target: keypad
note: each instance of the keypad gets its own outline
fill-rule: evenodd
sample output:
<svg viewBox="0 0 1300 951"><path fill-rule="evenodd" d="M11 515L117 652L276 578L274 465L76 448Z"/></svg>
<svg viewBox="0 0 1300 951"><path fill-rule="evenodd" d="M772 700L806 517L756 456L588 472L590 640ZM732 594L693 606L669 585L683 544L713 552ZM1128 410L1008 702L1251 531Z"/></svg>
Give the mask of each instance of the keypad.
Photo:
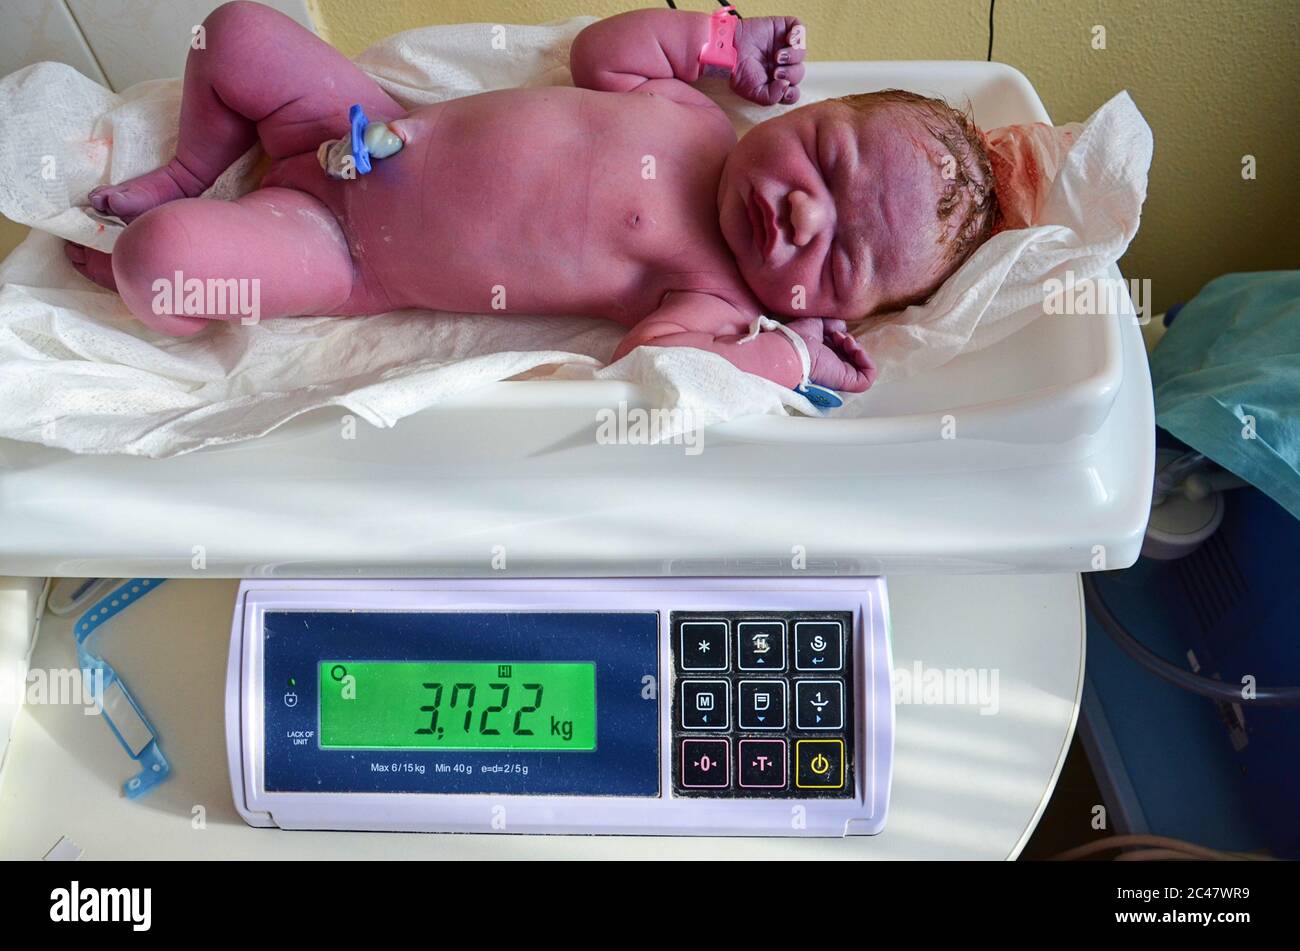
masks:
<svg viewBox="0 0 1300 951"><path fill-rule="evenodd" d="M674 679L672 725L674 795L682 796L764 798L848 798L854 794L854 739L852 653L853 615L849 612L806 613L778 612L671 612Z"/></svg>

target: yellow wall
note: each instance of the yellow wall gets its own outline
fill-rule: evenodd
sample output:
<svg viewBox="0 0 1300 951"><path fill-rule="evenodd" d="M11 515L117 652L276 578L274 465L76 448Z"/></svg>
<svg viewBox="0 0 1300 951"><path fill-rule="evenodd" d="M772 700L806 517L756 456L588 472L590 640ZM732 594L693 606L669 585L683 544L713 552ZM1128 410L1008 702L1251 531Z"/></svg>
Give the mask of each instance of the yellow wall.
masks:
<svg viewBox="0 0 1300 951"><path fill-rule="evenodd" d="M1156 154L1142 227L1121 266L1128 278L1150 278L1157 310L1194 294L1207 280L1225 271L1300 268L1300 0L1002 0L997 4L994 58L1014 66L1029 76L1056 122L1083 119L1119 89L1128 88L1155 131ZM983 59L987 51L988 0L739 0L744 15L799 15L809 27L810 55L816 59ZM308 0L326 38L351 55L390 33L424 24L478 21L528 24L580 14L607 15L653 2L641 0ZM1257 179L1242 180L1242 155L1256 156ZM681 9L712 10L712 0L678 0ZM1092 49L1094 25L1106 28L1106 50Z"/></svg>
<svg viewBox="0 0 1300 951"><path fill-rule="evenodd" d="M1129 278L1151 278L1157 310L1193 295L1206 280L1228 271L1300 267L1300 32L1300 0L1001 0L997 6L994 57L1017 67L1031 79L1057 122L1082 119L1119 89L1127 87L1155 130L1156 154L1142 229L1121 266ZM987 0L740 0L745 15L795 14L808 23L811 56L823 59L984 59L987 45ZM606 15L652 2L637 0L307 0L324 36L350 56L391 33L420 25L472 21L515 23L541 22L584 13ZM1257 180L1243 181L1240 164L1247 153L1257 157ZM15 242L19 229L0 227L0 254ZM1106 50L1092 49L1094 25L1106 27ZM679 0L681 8L712 10L711 0Z"/></svg>

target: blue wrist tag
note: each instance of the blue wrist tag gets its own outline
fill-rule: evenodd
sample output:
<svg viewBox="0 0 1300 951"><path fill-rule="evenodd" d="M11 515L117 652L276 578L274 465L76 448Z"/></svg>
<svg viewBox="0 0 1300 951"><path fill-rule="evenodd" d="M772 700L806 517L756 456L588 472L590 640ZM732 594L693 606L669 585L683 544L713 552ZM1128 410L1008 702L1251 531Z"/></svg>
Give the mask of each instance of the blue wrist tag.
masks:
<svg viewBox="0 0 1300 951"><path fill-rule="evenodd" d="M810 383L795 387L795 391L806 397L814 406L823 409L833 409L843 406L843 400L833 390Z"/></svg>
<svg viewBox="0 0 1300 951"><path fill-rule="evenodd" d="M159 744L157 734L137 702L112 666L90 649L89 638L102 624L161 585L164 579L135 578L128 581L106 594L79 618L74 629L78 665L96 686L94 699L107 725L128 756L139 764L140 772L122 785L125 796L133 799L143 795L165 780L170 775L170 766Z"/></svg>

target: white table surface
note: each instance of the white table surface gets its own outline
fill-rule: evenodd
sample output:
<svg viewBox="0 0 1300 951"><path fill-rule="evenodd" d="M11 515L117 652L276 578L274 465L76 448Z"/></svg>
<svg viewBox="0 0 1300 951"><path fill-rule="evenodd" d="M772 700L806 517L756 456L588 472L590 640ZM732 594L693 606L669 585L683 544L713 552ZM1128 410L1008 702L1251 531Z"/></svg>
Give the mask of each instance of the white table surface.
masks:
<svg viewBox="0 0 1300 951"><path fill-rule="evenodd" d="M100 644L156 726L173 767L172 777L147 798L132 803L119 789L134 768L103 723L74 706L27 706L17 718L0 791L0 858L40 858L64 835L84 851L84 859L245 858L427 858L431 859L594 858L891 859L908 858L1001 859L1016 856L1032 831L1054 787L1075 726L1083 675L1084 635L1081 595L1077 575L911 576L890 579L895 668L984 668L998 676L997 712L986 716L977 705L899 705L892 798L886 830L878 836L845 839L601 837L284 832L248 828L233 811L222 736L224 670L236 581L172 581L104 627ZM46 616L31 667L64 668L75 665L70 619Z"/></svg>

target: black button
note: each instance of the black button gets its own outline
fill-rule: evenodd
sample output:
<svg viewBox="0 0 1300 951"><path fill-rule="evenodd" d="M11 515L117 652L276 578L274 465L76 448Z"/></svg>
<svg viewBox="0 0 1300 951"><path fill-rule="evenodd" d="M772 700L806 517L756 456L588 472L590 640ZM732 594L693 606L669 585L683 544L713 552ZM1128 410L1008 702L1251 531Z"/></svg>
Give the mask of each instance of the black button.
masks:
<svg viewBox="0 0 1300 951"><path fill-rule="evenodd" d="M679 631L679 662L683 670L709 670L722 671L728 669L728 623L723 620L706 620L702 621L682 621Z"/></svg>
<svg viewBox="0 0 1300 951"><path fill-rule="evenodd" d="M843 663L841 626L840 622L829 621L825 622L796 622L795 627L795 668L801 671L837 671L842 669Z"/></svg>
<svg viewBox="0 0 1300 951"><path fill-rule="evenodd" d="M785 669L785 624L781 621L739 621L737 625L738 667L743 670L762 670L781 671Z"/></svg>
<svg viewBox="0 0 1300 951"><path fill-rule="evenodd" d="M778 679L742 680L739 684L739 725L741 730L783 730L786 725L786 681Z"/></svg>
<svg viewBox="0 0 1300 951"><path fill-rule="evenodd" d="M726 730L729 724L729 683L724 680L683 680L681 684L681 722L684 729Z"/></svg>
<svg viewBox="0 0 1300 951"><path fill-rule="evenodd" d="M681 740L680 783L683 788L712 789L728 788L729 783L729 765L730 743L729 739L707 739L690 738Z"/></svg>
<svg viewBox="0 0 1300 951"><path fill-rule="evenodd" d="M838 680L799 680L795 682L796 728L800 730L842 730L844 723L844 709L843 682Z"/></svg>
<svg viewBox="0 0 1300 951"><path fill-rule="evenodd" d="M843 739L823 739L797 740L795 744L795 785L796 789L842 789L845 784L844 755L845 748Z"/></svg>
<svg viewBox="0 0 1300 951"><path fill-rule="evenodd" d="M782 739L741 739L738 744L738 779L740 787L755 789L776 789L786 787L786 741Z"/></svg>

